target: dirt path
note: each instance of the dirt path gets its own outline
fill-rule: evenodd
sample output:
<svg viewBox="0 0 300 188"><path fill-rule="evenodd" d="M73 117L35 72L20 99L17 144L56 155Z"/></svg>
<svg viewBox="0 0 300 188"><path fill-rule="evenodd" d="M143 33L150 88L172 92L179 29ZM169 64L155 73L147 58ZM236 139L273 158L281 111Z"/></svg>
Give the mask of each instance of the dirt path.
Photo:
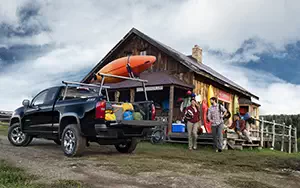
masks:
<svg viewBox="0 0 300 188"><path fill-rule="evenodd" d="M27 147L15 147L10 144L5 136L0 136L0 159L4 159L9 161L19 167L25 168L29 173L40 176L40 181L49 183L60 179L79 180L89 184L93 187L139 187L143 188L162 187L212 187L216 188L220 187L225 188L234 186L227 181L231 178L235 182L238 178L237 174L227 173L226 174L205 168L201 173L194 176L183 173L176 172L165 169L154 172L142 172L135 175L127 175L109 171L107 167L107 162L99 160L91 160L91 158L101 157L108 158L115 155L120 155L113 147L107 146L101 146L93 144L88 148L83 157L79 158L68 158L64 156L62 151L59 146L50 141L36 139ZM277 176L271 176L267 178L262 172L253 172L249 173L238 174L240 177L247 178L249 177L257 179L256 184L251 184L257 187L273 184L268 187L280 187L281 183L287 181L291 182L284 187L298 187L297 181L300 180L300 177L293 177ZM189 165L183 166L189 171ZM127 154L123 156L130 158ZM177 166L181 168L182 163ZM233 187L244 187L237 185ZM268 184L260 184L264 182ZM199 168L202 168L200 163Z"/></svg>
<svg viewBox="0 0 300 188"><path fill-rule="evenodd" d="M30 173L41 177L40 181L47 182L51 182L55 180L63 179L78 180L89 183L93 187L139 187L144 188L151 187L199 187L200 184L203 187L229 187L225 183L219 182L218 178L206 177L196 177L169 171L153 172L141 173L136 176L125 175L109 171L102 165L100 161L95 162L84 157L78 158L68 158L64 156L60 147L51 141L36 139L27 147L12 147L5 136L0 136L0 159L4 159L16 164L16 166L24 168ZM92 144L85 153L85 155L91 157L91 156L106 155L108 156L113 154L120 155L113 147L107 146L101 146Z"/></svg>

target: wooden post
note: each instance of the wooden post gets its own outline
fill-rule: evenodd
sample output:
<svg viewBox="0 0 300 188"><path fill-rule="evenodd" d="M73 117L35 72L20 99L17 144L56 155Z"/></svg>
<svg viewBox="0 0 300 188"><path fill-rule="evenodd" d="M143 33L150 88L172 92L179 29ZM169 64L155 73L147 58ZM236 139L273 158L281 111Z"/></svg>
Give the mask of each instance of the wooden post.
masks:
<svg viewBox="0 0 300 188"><path fill-rule="evenodd" d="M273 120L272 131L272 147L271 145L272 149L275 149L275 141L276 137L275 132L275 120Z"/></svg>
<svg viewBox="0 0 300 188"><path fill-rule="evenodd" d="M269 137L269 124L266 124L265 130L266 132L266 137Z"/></svg>
<svg viewBox="0 0 300 188"><path fill-rule="evenodd" d="M297 153L298 152L297 139L297 129L295 126L294 131L294 143L295 141L294 148L294 152Z"/></svg>
<svg viewBox="0 0 300 188"><path fill-rule="evenodd" d="M289 125L289 135L288 142L289 140L288 145L288 153L291 153L291 148L292 142L291 144L292 138L291 139L292 134L291 136L292 129L292 125Z"/></svg>
<svg viewBox="0 0 300 188"><path fill-rule="evenodd" d="M115 98L115 102L119 102L120 92L119 91L115 91L115 95L114 93Z"/></svg>
<svg viewBox="0 0 300 188"><path fill-rule="evenodd" d="M263 149L264 145L264 118L262 118L261 122L260 137L260 147L262 147Z"/></svg>
<svg viewBox="0 0 300 188"><path fill-rule="evenodd" d="M135 89L133 88L131 89L130 90L130 103L133 103L135 98Z"/></svg>
<svg viewBox="0 0 300 188"><path fill-rule="evenodd" d="M284 147L285 135L285 123L283 123L282 134L281 147L281 151L284 151Z"/></svg>
<svg viewBox="0 0 300 188"><path fill-rule="evenodd" d="M173 115L173 103L174 99L173 101L174 97L174 86L172 86L174 85L170 86L169 101L169 111L168 126L168 133L170 133L172 129Z"/></svg>

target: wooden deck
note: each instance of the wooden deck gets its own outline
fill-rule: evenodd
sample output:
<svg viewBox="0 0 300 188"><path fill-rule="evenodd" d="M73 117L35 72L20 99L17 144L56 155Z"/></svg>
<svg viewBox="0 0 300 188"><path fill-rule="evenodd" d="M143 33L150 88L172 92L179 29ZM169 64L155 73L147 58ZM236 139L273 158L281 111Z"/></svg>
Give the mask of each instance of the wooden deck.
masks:
<svg viewBox="0 0 300 188"><path fill-rule="evenodd" d="M224 149L234 149L241 150L244 148L251 148L249 149L256 148L261 148L260 141L260 137L256 137L252 136L251 138L252 140L252 144L247 142L246 140L239 138L239 136L234 132L223 133L224 145ZM166 142L173 143L180 143L187 144L188 142L188 134L189 133L186 132L182 133L170 133L168 134ZM198 145L213 145L213 138L212 134L208 133L204 133L199 135L197 141ZM263 141L265 146L271 145L272 139L270 136L264 136L264 137Z"/></svg>

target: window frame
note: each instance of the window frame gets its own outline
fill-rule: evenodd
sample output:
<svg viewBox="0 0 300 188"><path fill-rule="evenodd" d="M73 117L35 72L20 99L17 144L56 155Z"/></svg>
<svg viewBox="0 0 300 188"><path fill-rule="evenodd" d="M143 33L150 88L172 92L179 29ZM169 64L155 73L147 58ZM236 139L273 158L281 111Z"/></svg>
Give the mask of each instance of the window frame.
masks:
<svg viewBox="0 0 300 188"><path fill-rule="evenodd" d="M42 91L37 94L32 100L30 106L35 106L44 105L45 104L45 100L47 97L47 95L49 91L49 89L46 89ZM35 100L42 94L45 93L46 93L45 96L45 97L42 104L40 104L34 105Z"/></svg>

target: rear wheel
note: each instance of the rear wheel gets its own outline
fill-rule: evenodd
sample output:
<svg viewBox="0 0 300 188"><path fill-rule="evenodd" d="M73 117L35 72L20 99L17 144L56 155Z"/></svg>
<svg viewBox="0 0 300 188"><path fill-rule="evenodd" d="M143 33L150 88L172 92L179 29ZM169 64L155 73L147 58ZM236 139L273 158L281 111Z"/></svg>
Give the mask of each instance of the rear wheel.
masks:
<svg viewBox="0 0 300 188"><path fill-rule="evenodd" d="M64 129L62 136L62 142L61 146L63 150L65 155L69 157L79 156L82 155L86 145L86 138L81 135L77 125L73 124L69 125Z"/></svg>
<svg viewBox="0 0 300 188"><path fill-rule="evenodd" d="M115 146L116 150L120 152L121 153L131 153L135 150L138 143L138 140L134 138L132 138L129 142L117 144Z"/></svg>
<svg viewBox="0 0 300 188"><path fill-rule="evenodd" d="M12 145L17 146L26 146L30 144L33 138L32 136L27 135L27 134L22 132L21 128L19 123L14 123L16 124L11 125L8 130L8 139Z"/></svg>

